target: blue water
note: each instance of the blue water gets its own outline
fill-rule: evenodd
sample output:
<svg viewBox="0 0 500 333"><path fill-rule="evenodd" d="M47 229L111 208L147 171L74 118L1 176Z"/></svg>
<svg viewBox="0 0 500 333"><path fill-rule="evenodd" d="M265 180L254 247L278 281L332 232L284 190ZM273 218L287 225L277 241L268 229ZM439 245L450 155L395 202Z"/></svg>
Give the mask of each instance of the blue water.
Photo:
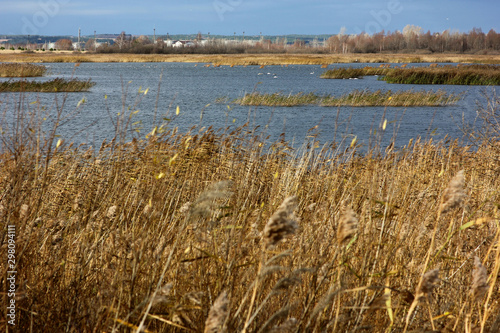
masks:
<svg viewBox="0 0 500 333"><path fill-rule="evenodd" d="M48 80L56 77L90 79L97 84L87 93L33 93L25 94L24 104L31 108L40 105L47 109L50 122L56 111L55 98L59 106L65 100L64 111L69 114L74 111L80 101L85 100L78 111L61 128L59 133L65 140L97 146L105 139L110 140L114 137L116 119L119 113L137 111L131 118L129 129L129 139L133 137L143 138L156 124L167 123L170 128L178 127L181 132L186 131L193 126L212 126L217 129L229 126L239 126L248 121L250 129L260 125L259 130L266 130L272 142L284 134L285 139L299 145L303 142L311 128L318 126L314 131L322 142L347 140L351 142L353 137L357 137L357 142L367 147L375 132L386 119L387 125L381 144L388 144L395 132L396 146L404 146L410 139L419 137L441 139L447 135L452 138L462 138L461 121L472 122L476 116L477 102L485 102L482 92L493 89L478 86L416 85L389 84L374 77L352 80L326 80L319 77L325 70L316 65L267 66L262 69L257 66L227 66L205 68L202 64L186 63L83 63L78 66L68 63L47 63L48 75L34 80ZM298 92L339 95L350 92L355 89L384 90L442 90L455 93L465 93L463 100L454 106L436 107L332 107L310 106L282 107L257 107L239 106L228 103L216 103L216 98L225 97L230 101L251 91L293 93ZM3 110L13 109L14 104L19 98L18 94L1 93L0 104ZM330 64L329 69L339 67L362 67L369 64ZM410 64L409 66L425 66L428 64ZM175 115L178 105L179 115Z"/></svg>

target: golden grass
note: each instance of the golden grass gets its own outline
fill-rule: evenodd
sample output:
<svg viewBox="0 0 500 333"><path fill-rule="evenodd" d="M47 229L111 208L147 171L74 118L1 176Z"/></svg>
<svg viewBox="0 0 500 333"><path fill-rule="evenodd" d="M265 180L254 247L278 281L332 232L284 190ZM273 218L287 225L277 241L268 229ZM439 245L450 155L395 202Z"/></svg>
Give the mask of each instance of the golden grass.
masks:
<svg viewBox="0 0 500 333"><path fill-rule="evenodd" d="M414 68L396 68L387 72L383 78L386 82L391 83L416 84L443 84L466 85L500 85L500 66L494 65L468 65L424 67Z"/></svg>
<svg viewBox="0 0 500 333"><path fill-rule="evenodd" d="M0 77L34 77L43 76L47 70L45 66L41 65L36 65L28 63L0 63Z"/></svg>
<svg viewBox="0 0 500 333"><path fill-rule="evenodd" d="M70 53L53 53L47 52L39 53L18 53L5 51L0 53L0 62L30 62L34 63L45 62L69 62L73 63L80 62L191 62L212 63L231 66L239 65L278 65L297 64L322 65L324 69L326 65L336 63L350 63L354 62L371 63L388 63L430 62L475 63L500 63L500 55L485 55L441 54L424 55L408 54L348 54L344 55L334 54L242 54L220 55L171 55L139 54L96 54L83 52L78 54Z"/></svg>
<svg viewBox="0 0 500 333"><path fill-rule="evenodd" d="M46 93L69 92L78 92L87 91L96 84L90 80L85 81L77 79L72 79L56 78L51 80L42 82L22 80L0 82L0 92L41 92Z"/></svg>
<svg viewBox="0 0 500 333"><path fill-rule="evenodd" d="M337 97L330 95L317 95L313 93L304 93L300 92L296 94L268 93L258 93L260 92L247 93L242 97L237 99L233 102L240 105L263 106L272 106L289 107L301 105L344 106L354 106L358 107L369 106L389 106L394 107L403 106L407 107L416 106L442 106L455 104L462 98L463 94L449 94L442 90L432 91L416 91L411 89L406 91L382 91L356 90ZM218 98L218 102L225 101L225 98Z"/></svg>
<svg viewBox="0 0 500 333"><path fill-rule="evenodd" d="M378 75L382 76L380 79L389 83L412 84L444 84L467 85L500 85L500 66L481 64L450 66L452 65L439 66L432 64L427 67L415 67L407 68L405 65L392 67L388 66L374 67L366 66L362 68L336 68L325 71L320 77L327 79L336 79L357 78L370 75Z"/></svg>
<svg viewBox="0 0 500 333"><path fill-rule="evenodd" d="M23 331L77 331L81 332L144 329L151 332L194 331L260 332L262 328L308 332L364 330L378 332L421 328L462 331L467 327L494 329L500 314L498 276L500 269L500 202L498 153L489 145L474 151L454 143L413 141L399 151L390 150L383 156L373 154L357 155L355 146L309 144L296 151L283 142L266 143L243 127L223 136L210 129L181 134L172 131L141 141L103 143L100 149L82 151L63 144L43 145L43 132L18 132L19 141L11 140L4 131L0 170L0 212L3 225L16 225L18 291L16 329ZM6 259L7 244L3 239L0 253ZM455 189L467 195L456 202ZM484 268L472 262L475 255L482 260ZM454 201L437 220L448 200ZM427 294L426 302L414 302ZM4 281L6 265L1 266ZM490 278L485 285L484 271ZM477 306L478 294L484 297ZM406 321L412 303L414 309Z"/></svg>

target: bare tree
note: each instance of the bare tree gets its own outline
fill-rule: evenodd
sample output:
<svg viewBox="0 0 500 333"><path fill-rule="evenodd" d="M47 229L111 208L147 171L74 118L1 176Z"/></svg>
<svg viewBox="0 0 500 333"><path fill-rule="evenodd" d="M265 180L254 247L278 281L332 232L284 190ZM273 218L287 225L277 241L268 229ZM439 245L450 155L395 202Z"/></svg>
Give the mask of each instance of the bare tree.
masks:
<svg viewBox="0 0 500 333"><path fill-rule="evenodd" d="M126 35L125 31L122 31L118 37L117 37L114 42L118 46L121 51L124 46L125 46L126 40Z"/></svg>
<svg viewBox="0 0 500 333"><path fill-rule="evenodd" d="M60 39L56 41L55 44L56 49L63 50L72 50L73 48L73 44L71 40L69 39Z"/></svg>
<svg viewBox="0 0 500 333"><path fill-rule="evenodd" d="M85 43L85 47L84 47L86 51L95 51L96 47L96 44L94 39L90 39Z"/></svg>

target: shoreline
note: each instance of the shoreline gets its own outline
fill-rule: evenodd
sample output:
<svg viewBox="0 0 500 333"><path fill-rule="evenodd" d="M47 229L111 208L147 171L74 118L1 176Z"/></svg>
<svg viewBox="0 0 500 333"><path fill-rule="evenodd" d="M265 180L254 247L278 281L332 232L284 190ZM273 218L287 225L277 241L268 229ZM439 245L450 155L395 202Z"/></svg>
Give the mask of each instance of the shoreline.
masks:
<svg viewBox="0 0 500 333"><path fill-rule="evenodd" d="M223 65L241 66L256 65L327 65L339 63L475 63L500 64L500 55L478 55L456 54L340 54L219 54L215 55L205 54L130 54L126 53L112 54L99 54L83 52L77 53L70 51L41 51L30 53L26 53L22 51L0 50L0 62L54 63L59 62L71 63L88 62L102 63L113 62L175 62L198 63L211 63L218 66Z"/></svg>

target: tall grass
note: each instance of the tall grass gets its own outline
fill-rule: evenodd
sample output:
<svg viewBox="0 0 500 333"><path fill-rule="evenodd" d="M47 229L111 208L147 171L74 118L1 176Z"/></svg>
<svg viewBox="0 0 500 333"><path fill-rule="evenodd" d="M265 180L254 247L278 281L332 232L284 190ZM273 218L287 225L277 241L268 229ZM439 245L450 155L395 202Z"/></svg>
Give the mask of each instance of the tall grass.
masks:
<svg viewBox="0 0 500 333"><path fill-rule="evenodd" d="M354 67L330 69L324 72L320 77L327 79L340 79L361 78L362 76L377 75L384 75L392 69L384 67L373 67L367 66L362 68L352 68Z"/></svg>
<svg viewBox="0 0 500 333"><path fill-rule="evenodd" d="M42 82L38 81L33 81L21 80L0 82L0 92L73 92L87 91L96 84L90 80L85 81L77 79L72 79L56 78L51 80Z"/></svg>
<svg viewBox="0 0 500 333"><path fill-rule="evenodd" d="M34 77L43 76L47 69L45 66L26 63L0 63L0 77Z"/></svg>
<svg viewBox="0 0 500 333"><path fill-rule="evenodd" d="M462 94L450 94L441 90L435 91L415 91L411 89L407 91L400 91L392 92L391 90L385 91L378 90L373 92L368 90L356 90L338 97L330 95L319 95L312 93L304 93L300 92L296 94L268 93L263 93L255 92L246 94L242 97L235 100L234 103L242 105L263 106L283 106L287 107L311 104L325 106L427 106L441 106L454 104L462 98Z"/></svg>
<svg viewBox="0 0 500 333"><path fill-rule="evenodd" d="M462 85L500 85L500 66L492 65L467 65L453 66L447 65L445 66L413 67L391 67L373 67L367 66L363 68L340 68L327 70L321 76L321 78L334 79L359 78L363 76L374 75L381 75L380 79L389 83L412 84L439 84Z"/></svg>
<svg viewBox="0 0 500 333"><path fill-rule="evenodd" d="M469 65L465 66L443 66L423 68L407 68L403 69L397 68L391 71L387 72L383 79L389 83L420 84L438 84L461 85L500 85L500 66L492 65Z"/></svg>
<svg viewBox="0 0 500 333"><path fill-rule="evenodd" d="M496 55L435 54L429 55L401 54L286 54L221 54L217 55L203 54L167 54L163 55L157 54L105 54L83 53L75 54L71 52L63 53L45 53L0 53L0 62L69 62L73 63L78 62L190 62L219 63L223 65L274 65L297 64L322 65L336 63L413 63L417 62L442 63L500 63L500 56Z"/></svg>
<svg viewBox="0 0 500 333"><path fill-rule="evenodd" d="M354 140L321 145L312 137L301 149L294 149L285 142L267 142L245 125L231 132L194 128L186 134L167 128L150 133L147 139L122 142L118 137L95 148L79 149L58 136L58 125L65 116L63 109L54 110L53 128L44 131L38 124L44 119L31 109L15 106L4 114L1 144L0 165L0 215L3 231L9 225L16 225L17 316L15 329L22 331L64 331L97 332L105 331L194 332L322 332L438 330L496 332L500 326L499 284L497 280L500 269L500 204L498 155L488 144L473 150L454 141L440 142L413 140L398 150L389 147L383 156L374 151L359 155ZM6 262L7 252L6 232L1 233L0 257ZM2 290L6 290L6 265L0 265ZM459 191L462 198L446 210L442 209ZM7 326L5 312L0 312L0 326ZM7 293L2 293L2 304L6 304ZM385 130L385 121L378 131Z"/></svg>

